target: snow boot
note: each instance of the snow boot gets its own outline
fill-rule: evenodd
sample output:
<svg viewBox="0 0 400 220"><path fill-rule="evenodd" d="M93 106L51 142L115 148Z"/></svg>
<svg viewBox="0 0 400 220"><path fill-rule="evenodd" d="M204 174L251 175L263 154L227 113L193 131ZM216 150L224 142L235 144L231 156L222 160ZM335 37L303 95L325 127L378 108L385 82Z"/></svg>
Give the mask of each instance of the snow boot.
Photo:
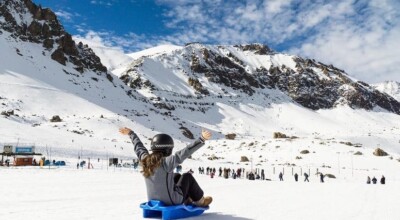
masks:
<svg viewBox="0 0 400 220"><path fill-rule="evenodd" d="M193 202L194 205L202 207L207 207L212 201L212 197L208 196L204 197L204 196L198 201Z"/></svg>

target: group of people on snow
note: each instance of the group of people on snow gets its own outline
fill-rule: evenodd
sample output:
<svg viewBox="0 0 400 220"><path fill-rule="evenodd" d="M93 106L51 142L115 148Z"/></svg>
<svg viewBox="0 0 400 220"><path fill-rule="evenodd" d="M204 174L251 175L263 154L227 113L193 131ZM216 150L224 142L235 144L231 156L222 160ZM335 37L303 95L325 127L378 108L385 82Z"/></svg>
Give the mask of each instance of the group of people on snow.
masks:
<svg viewBox="0 0 400 220"><path fill-rule="evenodd" d="M368 175L367 180L367 184L371 184L371 182L374 184L378 183L377 182L377 178L375 176L371 179ZM380 183L383 184L385 184L386 181L384 176L383 174L380 180Z"/></svg>
<svg viewBox="0 0 400 220"><path fill-rule="evenodd" d="M241 173L245 173L245 169L243 168L234 169L229 168L225 168L219 167L218 172L218 177L222 177L226 179L230 177L234 179L239 178L241 178ZM245 174L246 179L251 180L272 180L270 179L266 179L264 169L261 169L261 173L258 168L254 171L246 172L246 175ZM198 168L199 174L204 174L208 175L212 178L214 177L216 172L216 168L207 167L205 170L203 166ZM368 175L367 180L367 184L376 184L378 180L374 177L371 179ZM327 176L320 172L317 173L317 174L321 183L325 183L325 176ZM304 182L310 182L309 178L309 174L305 172L303 175L304 175ZM285 175L281 171L278 175L279 181L284 181L284 180L283 176ZM296 173L292 176L294 176L294 180L297 182L299 181L299 177L298 173ZM385 178L382 174L380 181L381 184L385 184Z"/></svg>
<svg viewBox="0 0 400 220"><path fill-rule="evenodd" d="M225 168L219 167L219 170L214 167L198 167L198 173L200 174L204 174L209 175L212 179L215 176L221 177L226 179L231 178L235 179L237 178L241 178L243 177L249 180L267 180L271 181L271 179L266 178L265 174L264 169L258 169L258 168L253 171L247 171L243 168L236 168L238 169L230 168ZM323 183L325 175L324 174L319 172L318 174L320 179L320 182ZM304 182L309 182L309 175L308 173L304 173ZM284 181L283 176L284 176L283 172L278 173L278 177L280 181ZM295 172L294 177L295 181L298 182L299 180L299 175ZM244 173L245 175L242 174Z"/></svg>

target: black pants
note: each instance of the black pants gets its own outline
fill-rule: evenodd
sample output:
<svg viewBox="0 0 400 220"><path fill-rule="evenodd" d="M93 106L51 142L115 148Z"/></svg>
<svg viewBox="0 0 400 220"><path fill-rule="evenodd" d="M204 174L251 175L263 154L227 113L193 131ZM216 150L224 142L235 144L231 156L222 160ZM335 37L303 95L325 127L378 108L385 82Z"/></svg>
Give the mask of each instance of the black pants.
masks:
<svg viewBox="0 0 400 220"><path fill-rule="evenodd" d="M184 198L184 202L186 199L190 198L194 201L198 201L199 200L203 197L204 193L193 176L189 173L180 174L175 172L174 177L174 181L176 185L177 186L182 190Z"/></svg>

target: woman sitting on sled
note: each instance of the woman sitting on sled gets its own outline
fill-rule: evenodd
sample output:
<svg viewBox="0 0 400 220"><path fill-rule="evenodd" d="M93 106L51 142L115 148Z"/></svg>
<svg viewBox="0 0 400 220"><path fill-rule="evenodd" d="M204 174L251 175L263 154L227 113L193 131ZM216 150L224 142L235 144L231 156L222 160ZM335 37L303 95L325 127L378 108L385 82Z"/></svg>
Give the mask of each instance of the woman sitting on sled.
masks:
<svg viewBox="0 0 400 220"><path fill-rule="evenodd" d="M147 196L149 200L159 200L168 205L176 205L186 203L192 203L197 206L206 207L212 202L212 197L204 196L204 193L191 173L178 174L180 173L173 173L173 170L187 158L204 145L205 141L211 138L211 133L206 130L202 130L201 137L188 146L172 155L172 152L174 145L173 139L167 134L158 134L154 136L151 142L151 155L147 150L135 132L130 129L125 127L120 129L120 133L130 137L134 146L134 150L143 168L142 172L145 180L147 191Z"/></svg>

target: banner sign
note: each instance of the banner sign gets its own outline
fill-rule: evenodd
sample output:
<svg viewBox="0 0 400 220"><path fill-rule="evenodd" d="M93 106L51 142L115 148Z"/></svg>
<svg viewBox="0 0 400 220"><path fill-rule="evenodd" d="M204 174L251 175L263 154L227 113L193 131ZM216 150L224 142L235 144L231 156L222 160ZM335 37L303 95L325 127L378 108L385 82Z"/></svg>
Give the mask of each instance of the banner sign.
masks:
<svg viewBox="0 0 400 220"><path fill-rule="evenodd" d="M16 147L15 150L16 153L33 153L34 149L33 151L33 147Z"/></svg>

